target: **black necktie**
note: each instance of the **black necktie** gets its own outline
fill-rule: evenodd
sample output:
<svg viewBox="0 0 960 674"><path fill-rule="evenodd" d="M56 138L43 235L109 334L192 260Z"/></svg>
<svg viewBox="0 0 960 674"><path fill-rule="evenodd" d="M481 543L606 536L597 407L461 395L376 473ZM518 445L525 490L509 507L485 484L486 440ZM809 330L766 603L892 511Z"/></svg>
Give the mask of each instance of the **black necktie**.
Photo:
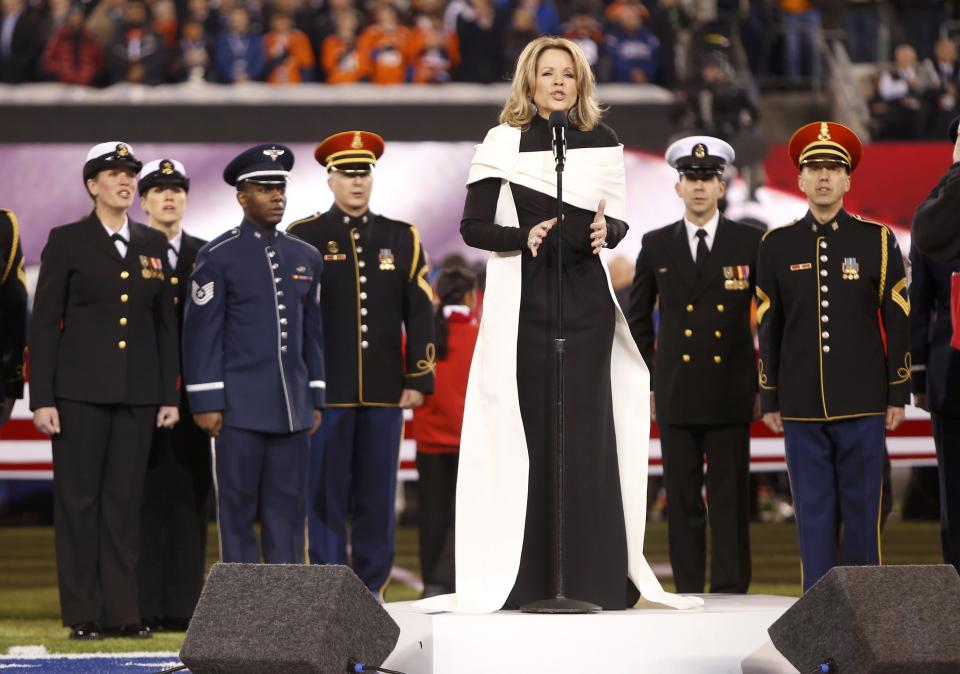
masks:
<svg viewBox="0 0 960 674"><path fill-rule="evenodd" d="M698 274L702 274L705 269L709 250L706 244L706 240L707 232L700 228L696 233L698 240L696 252L696 258L695 262Z"/></svg>
<svg viewBox="0 0 960 674"><path fill-rule="evenodd" d="M125 257L128 247L128 241L122 236L118 233L115 233L110 236L112 242L119 242L123 244L123 251L120 253L121 257Z"/></svg>
<svg viewBox="0 0 960 674"><path fill-rule="evenodd" d="M179 256L178 252L172 245L168 243L167 246L167 252L168 262L170 263L171 269L176 269Z"/></svg>

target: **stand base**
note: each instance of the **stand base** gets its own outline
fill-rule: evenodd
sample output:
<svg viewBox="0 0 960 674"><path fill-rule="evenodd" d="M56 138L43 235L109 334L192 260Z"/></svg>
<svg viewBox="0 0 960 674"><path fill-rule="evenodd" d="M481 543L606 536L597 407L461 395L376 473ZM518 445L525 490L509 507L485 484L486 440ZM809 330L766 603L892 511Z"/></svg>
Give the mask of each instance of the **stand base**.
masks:
<svg viewBox="0 0 960 674"><path fill-rule="evenodd" d="M687 610L677 610L641 601L638 608L581 615L543 615L504 610L490 614L430 613L412 606L412 602L390 602L384 607L401 628L399 643L382 666L410 674L581 674L605 671L659 674L741 674L741 662L770 640L766 630L797 600L791 597L704 594L705 606ZM754 674L798 674L795 669L772 666L742 670ZM7 661L0 655L0 665Z"/></svg>
<svg viewBox="0 0 960 674"><path fill-rule="evenodd" d="M581 614L598 613L601 611L601 607L592 603L568 598L561 596L548 599L540 600L528 603L520 607L520 611L524 613L543 614Z"/></svg>

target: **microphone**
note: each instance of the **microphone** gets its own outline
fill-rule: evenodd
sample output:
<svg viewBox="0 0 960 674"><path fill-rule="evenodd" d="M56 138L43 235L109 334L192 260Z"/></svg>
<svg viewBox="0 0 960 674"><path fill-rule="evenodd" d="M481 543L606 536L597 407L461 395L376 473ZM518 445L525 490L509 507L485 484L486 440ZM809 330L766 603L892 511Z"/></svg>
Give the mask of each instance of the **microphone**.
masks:
<svg viewBox="0 0 960 674"><path fill-rule="evenodd" d="M565 132L568 125L567 115L564 111L557 110L550 113L548 121L548 124L552 132L553 139L552 144L553 152L558 171L562 171L564 167L566 148Z"/></svg>

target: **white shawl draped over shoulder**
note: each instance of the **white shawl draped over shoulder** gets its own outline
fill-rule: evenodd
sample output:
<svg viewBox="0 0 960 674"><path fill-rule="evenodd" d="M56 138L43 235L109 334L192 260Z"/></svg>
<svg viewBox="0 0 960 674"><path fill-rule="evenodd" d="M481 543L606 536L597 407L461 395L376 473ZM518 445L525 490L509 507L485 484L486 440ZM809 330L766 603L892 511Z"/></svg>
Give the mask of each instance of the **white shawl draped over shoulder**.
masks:
<svg viewBox="0 0 960 674"><path fill-rule="evenodd" d="M521 287L521 252L490 254L480 331L469 375L459 457L456 515L456 594L430 598L416 603L420 608L483 614L501 609L515 583L520 561L526 514L529 461L519 403L516 366ZM628 575L646 600L677 608L701 607L702 599L666 593L643 556L649 439L649 374L618 304L611 360L614 421L628 553ZM503 124L490 130L476 152L469 172L468 185L492 177L502 181L495 219L497 225L518 227L518 218L509 183L515 183L554 197L556 193L555 163L551 152L519 152L521 130ZM568 150L564 176L564 202L594 212L602 199L606 199L606 215L626 220L625 182L622 146ZM616 299L607 273L608 288L616 306Z"/></svg>

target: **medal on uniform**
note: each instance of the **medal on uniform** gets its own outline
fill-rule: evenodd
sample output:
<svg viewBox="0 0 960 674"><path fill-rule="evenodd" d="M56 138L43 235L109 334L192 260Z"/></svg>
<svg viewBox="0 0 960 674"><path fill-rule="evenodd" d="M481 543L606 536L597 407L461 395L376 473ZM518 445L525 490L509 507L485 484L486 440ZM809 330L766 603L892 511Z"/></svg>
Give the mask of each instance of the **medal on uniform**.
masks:
<svg viewBox="0 0 960 674"><path fill-rule="evenodd" d="M384 248L379 250L379 268L383 271L390 271L395 269L395 260L391 249L387 248Z"/></svg>
<svg viewBox="0 0 960 674"><path fill-rule="evenodd" d="M336 241L331 240L327 242L327 253L323 257L324 261L341 261L346 259L346 255L339 252L339 248Z"/></svg>
<svg viewBox="0 0 960 674"><path fill-rule="evenodd" d="M859 265L855 257L844 257L842 265L842 278L846 280L859 280Z"/></svg>
<svg viewBox="0 0 960 674"><path fill-rule="evenodd" d="M138 256L142 267L141 272L143 279L154 279L163 280L164 278L162 261L158 258L142 255Z"/></svg>
<svg viewBox="0 0 960 674"><path fill-rule="evenodd" d="M745 290L749 288L749 265L737 265L735 266L726 266L722 267L724 279L724 288L727 290Z"/></svg>

